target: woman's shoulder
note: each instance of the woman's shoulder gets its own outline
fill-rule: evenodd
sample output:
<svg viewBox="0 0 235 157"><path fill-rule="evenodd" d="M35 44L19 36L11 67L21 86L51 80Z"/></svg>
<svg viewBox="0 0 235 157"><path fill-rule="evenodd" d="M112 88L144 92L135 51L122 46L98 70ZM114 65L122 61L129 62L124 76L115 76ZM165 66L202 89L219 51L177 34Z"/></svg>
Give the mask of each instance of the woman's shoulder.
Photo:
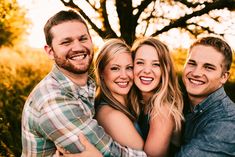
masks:
<svg viewBox="0 0 235 157"><path fill-rule="evenodd" d="M113 117L117 116L119 117L122 116L120 117L124 116L127 117L125 114L120 111L116 109L115 109L108 104L103 104L101 107L100 105L99 114L105 115L103 116L108 117Z"/></svg>
<svg viewBox="0 0 235 157"><path fill-rule="evenodd" d="M107 104L103 104L99 106L99 111L98 112L106 113L109 114L109 112L115 112L115 109L110 106L110 105L106 103Z"/></svg>
<svg viewBox="0 0 235 157"><path fill-rule="evenodd" d="M96 119L99 121L106 122L104 121L111 122L115 121L117 123L132 123L128 116L126 115L122 112L118 110L113 108L107 104L108 105L103 105L99 110L97 114L96 112Z"/></svg>

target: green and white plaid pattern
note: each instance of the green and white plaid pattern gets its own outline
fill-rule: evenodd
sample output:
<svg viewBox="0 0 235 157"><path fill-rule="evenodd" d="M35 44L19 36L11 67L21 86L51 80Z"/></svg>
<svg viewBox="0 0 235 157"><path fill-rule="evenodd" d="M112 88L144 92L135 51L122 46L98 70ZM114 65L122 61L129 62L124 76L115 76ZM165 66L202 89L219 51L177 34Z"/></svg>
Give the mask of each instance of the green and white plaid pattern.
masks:
<svg viewBox="0 0 235 157"><path fill-rule="evenodd" d="M93 119L94 113L94 105L95 85L93 80L90 77L87 84L88 86L88 92L75 84L61 73L57 66L54 66L52 70L34 89L29 96L25 104L22 115L22 157L28 156L32 157L39 156L51 156L55 155L55 151L56 149L55 144L64 148L72 153L82 152L83 148L78 138L79 133L83 133L89 140L95 146L106 156L146 156L146 154L142 151L133 150L122 146L112 140L104 131L102 127L98 126L97 121Z"/></svg>

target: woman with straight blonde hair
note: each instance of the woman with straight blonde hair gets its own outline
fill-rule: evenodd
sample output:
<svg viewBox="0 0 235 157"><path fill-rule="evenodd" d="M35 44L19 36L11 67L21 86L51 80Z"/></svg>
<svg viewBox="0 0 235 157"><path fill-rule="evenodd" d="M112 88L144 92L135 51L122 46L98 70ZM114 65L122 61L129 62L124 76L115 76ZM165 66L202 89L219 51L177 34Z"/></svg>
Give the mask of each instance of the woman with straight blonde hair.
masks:
<svg viewBox="0 0 235 157"><path fill-rule="evenodd" d="M98 122L113 139L123 146L127 146L134 149L142 150L144 142L134 125L137 118L133 112L132 106L128 98L129 92L133 84L133 62L129 46L121 39L108 39L104 44L98 52L95 61L95 73L97 88L95 103L96 113L96 118Z"/></svg>

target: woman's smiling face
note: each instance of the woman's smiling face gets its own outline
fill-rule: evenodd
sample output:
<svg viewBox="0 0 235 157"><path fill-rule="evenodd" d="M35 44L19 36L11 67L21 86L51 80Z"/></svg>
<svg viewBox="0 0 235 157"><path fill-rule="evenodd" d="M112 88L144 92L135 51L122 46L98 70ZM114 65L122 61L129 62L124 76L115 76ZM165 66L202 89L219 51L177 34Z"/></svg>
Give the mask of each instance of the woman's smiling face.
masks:
<svg viewBox="0 0 235 157"><path fill-rule="evenodd" d="M115 98L120 101L119 98L127 95L131 88L133 84L133 63L132 58L130 53L126 52L120 52L122 53L115 54L111 60L109 62L104 69L103 74L104 81L107 87Z"/></svg>
<svg viewBox="0 0 235 157"><path fill-rule="evenodd" d="M161 72L159 58L158 54L156 50L153 46L147 45L143 45L137 49L136 54L134 60L134 80L135 84L139 89L142 93L153 93L154 89L156 89L158 86L160 82L161 78Z"/></svg>

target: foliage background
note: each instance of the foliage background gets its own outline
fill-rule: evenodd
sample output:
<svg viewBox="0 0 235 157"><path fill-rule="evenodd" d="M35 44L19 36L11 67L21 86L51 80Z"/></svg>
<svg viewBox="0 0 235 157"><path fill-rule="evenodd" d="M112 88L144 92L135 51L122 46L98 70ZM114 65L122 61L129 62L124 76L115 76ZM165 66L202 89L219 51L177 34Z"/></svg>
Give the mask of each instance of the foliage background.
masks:
<svg viewBox="0 0 235 157"><path fill-rule="evenodd" d="M11 46L15 44L15 43L19 43L23 41L24 38L25 40L25 35L27 35L27 29L30 25L31 24L30 20L26 18L26 9L22 7L20 7L16 0L1 0L0 3L0 47L5 46Z"/></svg>
<svg viewBox="0 0 235 157"><path fill-rule="evenodd" d="M30 92L33 88L51 69L52 63L47 57L45 53L41 49L23 48L2 48L0 51L0 102L0 156L20 156L21 152L21 114L24 103L26 99ZM182 70L186 55L187 51L183 49L179 49L172 53L176 66L180 76L180 71ZM231 98L235 101L235 94L233 93L235 90L235 58L233 61L230 80L225 86L226 90Z"/></svg>
<svg viewBox="0 0 235 157"><path fill-rule="evenodd" d="M27 97L34 86L46 75L49 70L51 66L51 61L47 59L44 53L38 50L29 48L21 49L23 50L15 49L4 48L0 50L0 98L0 143L0 156L10 156L10 154L14 154L16 156L20 156L21 152L21 114L24 103Z"/></svg>
<svg viewBox="0 0 235 157"><path fill-rule="evenodd" d="M1 0L0 3L0 156L20 156L21 152L21 115L23 106L26 99L30 92L35 86L51 69L52 63L46 56L41 49L34 49L27 47L17 47L16 45L23 41L30 22L26 17L26 10L22 8L18 5L17 0ZM152 13L158 11L162 8L162 4L158 6L157 1L147 0L142 0L142 5L133 7L130 0L120 1L122 0L116 0L116 4L117 11L116 15L119 20L120 30L113 30L108 20L108 16L113 16L114 14L106 12L110 8L105 5L106 0L98 1L99 0L89 1L90 5L97 13L92 15L98 15L98 17L93 17L103 23L102 27L100 27L90 19L83 10L73 3L73 0L66 1L60 0L65 6L73 8L81 12L91 26L102 38L121 37L125 39L127 43L131 43L136 37L136 29L140 16L142 22L139 23L147 23L147 27L138 36L144 36L148 26L152 26L147 22L160 23L167 23L162 28L155 30L155 35L165 32L173 28L182 28L187 31L196 36L200 35L204 32L209 33L214 33L218 35L224 35L216 33L212 27L200 25L201 18L205 20L209 17L213 20L215 24L222 24L225 19L219 15L215 14L212 10L216 10L221 9L226 12L234 11L235 7L235 0L217 0L212 3L207 2L202 4L199 0L198 3L192 3L195 1L178 1L180 0L158 1L169 6L183 6L183 15L176 18L170 18L166 15L171 12L160 14ZM182 49L178 49L173 52L172 53L179 75L185 61L186 55L186 50ZM235 100L235 58L233 61L230 80L225 86L225 89L234 102ZM195 15L201 17L190 21L190 19ZM130 10L134 11L136 8L139 12L134 15ZM187 7L193 12L185 12ZM181 80L180 82L182 87L183 93L185 93ZM153 2L155 7L152 5L147 5ZM15 47L5 48L12 45ZM120 35L116 34L117 31Z"/></svg>

